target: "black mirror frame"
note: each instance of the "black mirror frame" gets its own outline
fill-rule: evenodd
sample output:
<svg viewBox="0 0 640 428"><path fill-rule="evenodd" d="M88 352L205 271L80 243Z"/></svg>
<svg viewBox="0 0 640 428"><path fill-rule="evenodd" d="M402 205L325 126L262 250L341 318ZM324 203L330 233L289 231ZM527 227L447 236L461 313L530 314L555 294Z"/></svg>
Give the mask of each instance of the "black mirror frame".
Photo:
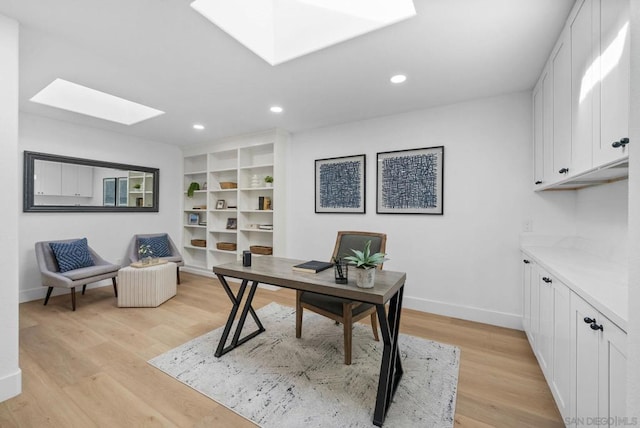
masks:
<svg viewBox="0 0 640 428"><path fill-rule="evenodd" d="M24 151L23 197L23 212L134 212L159 212L159 169L147 167L94 160L62 156L44 153ZM35 205L34 204L34 160L40 160L116 169L122 170L137 171L153 174L153 203L152 207L94 206Z"/></svg>

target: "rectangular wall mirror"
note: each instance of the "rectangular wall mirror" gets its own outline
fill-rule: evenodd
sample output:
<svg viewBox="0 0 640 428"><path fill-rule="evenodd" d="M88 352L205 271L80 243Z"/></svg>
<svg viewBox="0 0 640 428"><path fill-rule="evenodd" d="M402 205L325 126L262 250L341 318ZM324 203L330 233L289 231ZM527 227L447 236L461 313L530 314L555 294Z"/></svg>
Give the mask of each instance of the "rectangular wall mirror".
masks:
<svg viewBox="0 0 640 428"><path fill-rule="evenodd" d="M159 169L132 165L114 163L34 152L24 151L24 183L23 212L158 212L159 202Z"/></svg>

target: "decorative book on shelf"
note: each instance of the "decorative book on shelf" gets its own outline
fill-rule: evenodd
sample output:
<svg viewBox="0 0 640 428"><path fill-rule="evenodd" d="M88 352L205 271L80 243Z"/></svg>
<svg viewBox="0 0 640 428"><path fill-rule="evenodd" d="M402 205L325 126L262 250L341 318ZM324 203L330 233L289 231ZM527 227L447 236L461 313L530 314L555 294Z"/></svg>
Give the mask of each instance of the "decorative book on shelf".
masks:
<svg viewBox="0 0 640 428"><path fill-rule="evenodd" d="M325 270L333 266L333 263L312 260L301 264L295 265L291 268L295 271L311 273L317 273L321 271Z"/></svg>
<svg viewBox="0 0 640 428"><path fill-rule="evenodd" d="M258 210L271 210L272 208L271 201L271 197L261 196L259 197L258 198Z"/></svg>

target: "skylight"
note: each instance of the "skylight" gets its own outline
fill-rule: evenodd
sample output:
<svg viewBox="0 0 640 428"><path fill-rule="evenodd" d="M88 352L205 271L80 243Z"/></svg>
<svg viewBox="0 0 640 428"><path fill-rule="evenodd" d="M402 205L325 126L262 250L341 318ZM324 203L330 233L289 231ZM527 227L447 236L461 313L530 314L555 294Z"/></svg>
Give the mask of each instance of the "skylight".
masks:
<svg viewBox="0 0 640 428"><path fill-rule="evenodd" d="M165 113L156 109L74 83L58 78L33 97L31 101L42 104L94 117L127 125L131 125Z"/></svg>
<svg viewBox="0 0 640 428"><path fill-rule="evenodd" d="M409 18L416 15L412 0L235 0L231 1L217 0L196 0L190 4L194 9L273 66Z"/></svg>

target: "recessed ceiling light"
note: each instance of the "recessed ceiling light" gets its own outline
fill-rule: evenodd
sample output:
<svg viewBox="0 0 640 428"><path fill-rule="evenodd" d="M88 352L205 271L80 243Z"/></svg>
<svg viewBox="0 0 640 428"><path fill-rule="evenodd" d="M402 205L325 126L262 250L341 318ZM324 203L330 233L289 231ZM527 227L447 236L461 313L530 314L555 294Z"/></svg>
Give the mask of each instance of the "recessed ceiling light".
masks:
<svg viewBox="0 0 640 428"><path fill-rule="evenodd" d="M203 130L205 129L204 125L200 124L194 124L193 127L194 129L199 130Z"/></svg>
<svg viewBox="0 0 640 428"><path fill-rule="evenodd" d="M58 78L29 100L34 102L86 115L123 124L131 125L159 115L164 114L164 112L147 106L77 84Z"/></svg>
<svg viewBox="0 0 640 428"><path fill-rule="evenodd" d="M417 15L412 0L239 0L230 1L209 0L196 0L191 3L192 8L273 66L404 20Z"/></svg>
<svg viewBox="0 0 640 428"><path fill-rule="evenodd" d="M272 106L271 108L270 106L270 111L274 113L281 113L283 112L283 108L279 106Z"/></svg>
<svg viewBox="0 0 640 428"><path fill-rule="evenodd" d="M407 78L405 75L399 74L397 75L395 75L390 78L390 81L395 84L399 84L405 82Z"/></svg>

